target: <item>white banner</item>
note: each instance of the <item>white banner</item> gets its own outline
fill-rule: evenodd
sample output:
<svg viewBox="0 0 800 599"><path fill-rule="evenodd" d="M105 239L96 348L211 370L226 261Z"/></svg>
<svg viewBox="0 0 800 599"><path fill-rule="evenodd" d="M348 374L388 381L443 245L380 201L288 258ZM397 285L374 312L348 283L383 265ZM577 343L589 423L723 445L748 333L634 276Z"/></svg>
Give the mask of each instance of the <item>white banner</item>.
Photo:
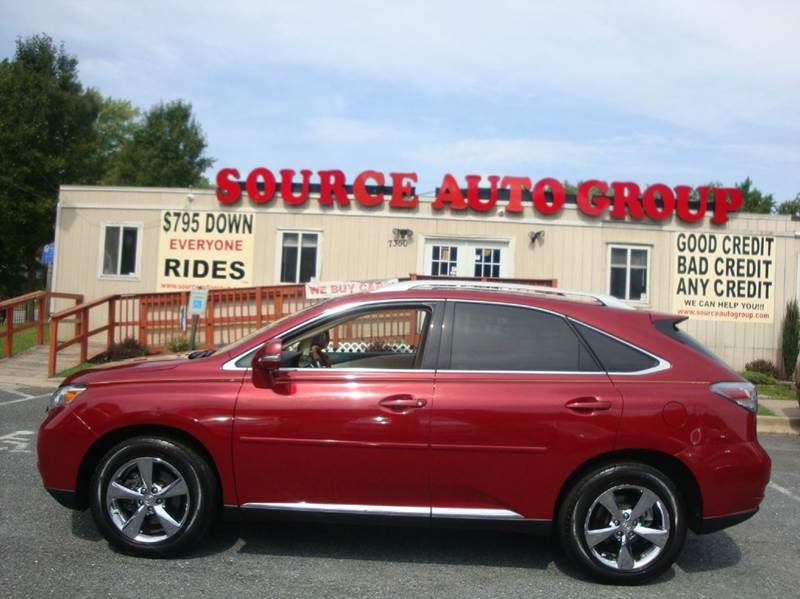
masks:
<svg viewBox="0 0 800 599"><path fill-rule="evenodd" d="M353 281L307 282L305 291L306 295L306 299L324 299L372 291L391 284L397 283L399 279L389 279L385 280Z"/></svg>

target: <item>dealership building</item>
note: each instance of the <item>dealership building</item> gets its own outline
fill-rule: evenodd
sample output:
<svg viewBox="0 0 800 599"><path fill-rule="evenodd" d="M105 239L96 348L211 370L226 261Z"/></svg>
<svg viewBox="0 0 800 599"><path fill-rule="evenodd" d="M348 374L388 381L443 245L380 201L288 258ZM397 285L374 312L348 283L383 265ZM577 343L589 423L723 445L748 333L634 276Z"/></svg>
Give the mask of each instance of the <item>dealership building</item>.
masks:
<svg viewBox="0 0 800 599"><path fill-rule="evenodd" d="M798 298L800 223L786 216L731 213L726 223L712 224L711 214L691 223L670 214L668 218L614 218L608 213L589 217L570 195L558 211L548 215L528 207L531 195L523 195L524 211L510 210L508 194L501 194L492 208L479 211L441 209L433 195L399 208L390 202L320 201L319 186L310 186L307 202L287 202L279 190L269 201L253 202L244 194L237 202L222 202L212 190L63 186L59 194L52 290L82 294L89 300L112 294L186 290L196 287L247 287L307 282L320 288L348 288L338 283L386 280L418 275L498 278L553 283L561 288L614 295L636 308L687 315L690 321L682 326L738 370L757 357L779 362L781 328L787 301ZM391 188L372 187L370 193L391 195Z"/></svg>

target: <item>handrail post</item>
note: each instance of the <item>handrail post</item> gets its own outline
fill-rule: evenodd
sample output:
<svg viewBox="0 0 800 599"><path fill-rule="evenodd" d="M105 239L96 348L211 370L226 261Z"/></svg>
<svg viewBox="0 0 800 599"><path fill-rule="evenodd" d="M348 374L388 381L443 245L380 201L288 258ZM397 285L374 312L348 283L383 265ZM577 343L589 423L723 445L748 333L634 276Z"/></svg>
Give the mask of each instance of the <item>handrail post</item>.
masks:
<svg viewBox="0 0 800 599"><path fill-rule="evenodd" d="M256 328L261 328L263 321L262 303L263 301L263 287L257 287L256 292Z"/></svg>
<svg viewBox="0 0 800 599"><path fill-rule="evenodd" d="M113 297L109 299L108 308L108 321L107 342L107 349L110 349L114 342L115 335L116 315L116 298Z"/></svg>
<svg viewBox="0 0 800 599"><path fill-rule="evenodd" d="M279 290L274 297L275 302L274 311L274 315L276 320L282 318L283 314L283 293Z"/></svg>
<svg viewBox="0 0 800 599"><path fill-rule="evenodd" d="M13 344L13 318L14 312L13 305L12 305L5 308L6 319L6 335L4 339L4 352L6 357L10 358L12 354Z"/></svg>
<svg viewBox="0 0 800 599"><path fill-rule="evenodd" d="M36 344L41 346L44 342L44 333L45 311L47 293L43 293L37 300L38 304L37 331Z"/></svg>
<svg viewBox="0 0 800 599"><path fill-rule="evenodd" d="M138 341L140 346L146 347L146 331L147 325L146 321L147 317L147 305L143 297L139 296L139 322Z"/></svg>
<svg viewBox="0 0 800 599"><path fill-rule="evenodd" d="M48 376L53 377L56 373L57 348L58 342L58 320L54 319L51 319L49 325L50 329L48 359Z"/></svg>
<svg viewBox="0 0 800 599"><path fill-rule="evenodd" d="M205 343L206 347L214 347L215 343L215 333L214 310L214 299L215 295L211 291L208 296L206 313L205 334Z"/></svg>
<svg viewBox="0 0 800 599"><path fill-rule="evenodd" d="M80 326L79 313L76 313L75 327L74 336L76 337L81 334L80 333L81 331ZM76 299L75 302L76 300L75 308L83 303L83 297L82 295L80 300Z"/></svg>
<svg viewBox="0 0 800 599"><path fill-rule="evenodd" d="M89 320L89 310L85 308L81 310L81 318L82 324L81 331L80 354L80 363L86 362L88 358L88 342Z"/></svg>

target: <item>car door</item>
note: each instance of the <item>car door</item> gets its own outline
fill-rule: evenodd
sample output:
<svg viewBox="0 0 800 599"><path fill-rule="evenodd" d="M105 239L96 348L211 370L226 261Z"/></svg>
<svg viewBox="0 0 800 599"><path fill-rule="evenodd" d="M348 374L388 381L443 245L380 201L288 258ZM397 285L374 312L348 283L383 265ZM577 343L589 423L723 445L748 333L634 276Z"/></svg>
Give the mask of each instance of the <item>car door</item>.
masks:
<svg viewBox="0 0 800 599"><path fill-rule="evenodd" d="M434 377L433 365L439 340L435 322L441 327L443 302L387 302L360 306L314 323L283 339L284 355L290 366L279 370L268 388L261 387L250 377L244 382L237 405L234 429L234 456L240 505L253 508L331 512L347 512L430 517L428 441ZM310 350L326 331L328 343L322 350L330 367L317 367Z"/></svg>
<svg viewBox="0 0 800 599"><path fill-rule="evenodd" d="M556 497L565 480L577 466L593 456L612 449L622 410L622 398L569 322L560 315L530 307L478 302L448 301L431 422L431 468L433 517L465 517L550 519Z"/></svg>

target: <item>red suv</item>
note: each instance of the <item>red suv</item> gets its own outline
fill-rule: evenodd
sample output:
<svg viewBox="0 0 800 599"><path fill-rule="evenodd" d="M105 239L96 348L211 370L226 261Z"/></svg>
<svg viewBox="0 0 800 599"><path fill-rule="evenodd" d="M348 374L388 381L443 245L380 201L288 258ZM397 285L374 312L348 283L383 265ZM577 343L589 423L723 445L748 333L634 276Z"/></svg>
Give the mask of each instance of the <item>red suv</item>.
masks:
<svg viewBox="0 0 800 599"><path fill-rule="evenodd" d="M218 350L194 352L186 358L136 362L80 372L66 380L54 394L38 437L39 468L46 488L64 506L90 510L99 529L115 547L141 556L167 556L191 548L221 512L230 517L341 519L443 526L479 526L557 534L568 556L598 579L618 583L644 582L669 568L682 548L688 527L698 533L713 532L747 519L757 511L769 479L771 461L756 439L756 390L677 327L680 317L629 309L610 297L534 288L414 281L381 291L333 300L305 309Z"/></svg>

